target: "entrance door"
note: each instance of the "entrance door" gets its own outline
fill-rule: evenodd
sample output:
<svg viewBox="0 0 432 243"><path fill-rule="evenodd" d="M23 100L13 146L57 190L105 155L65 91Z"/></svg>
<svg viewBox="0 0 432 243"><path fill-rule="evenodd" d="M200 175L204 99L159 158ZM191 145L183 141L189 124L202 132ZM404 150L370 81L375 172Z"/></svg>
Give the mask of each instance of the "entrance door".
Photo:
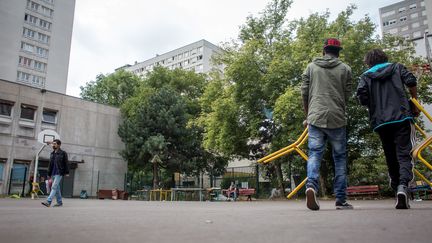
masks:
<svg viewBox="0 0 432 243"><path fill-rule="evenodd" d="M62 197L67 197L71 198L73 195L73 186L75 169L69 169L69 176L64 176L62 182L61 189Z"/></svg>
<svg viewBox="0 0 432 243"><path fill-rule="evenodd" d="M22 196L26 195L26 187L28 188L30 187L25 184L27 183L26 179L29 172L28 170L29 168L29 163L26 163L14 162L11 173L10 183L9 190L9 194L16 194Z"/></svg>

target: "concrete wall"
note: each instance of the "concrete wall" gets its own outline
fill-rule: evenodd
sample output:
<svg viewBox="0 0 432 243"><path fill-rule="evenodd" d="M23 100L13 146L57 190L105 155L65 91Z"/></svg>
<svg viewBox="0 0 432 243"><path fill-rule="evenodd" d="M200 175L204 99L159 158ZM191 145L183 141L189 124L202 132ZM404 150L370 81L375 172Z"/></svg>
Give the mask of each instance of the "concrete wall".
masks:
<svg viewBox="0 0 432 243"><path fill-rule="evenodd" d="M47 129L55 130L61 136L62 148L68 153L70 162L76 164L73 188L73 195L79 195L80 191L84 189L96 196L96 188L102 188L111 189L115 187L120 189L124 188L124 177L127 172L127 164L118 153L124 146L117 134L117 130L120 123L120 112L118 108L112 107L49 91L43 92L39 89L6 81L0 80L0 100L10 101L14 103L11 117L0 115L0 159L6 159L3 175L3 179L0 183L0 194L7 193L11 169L15 160L31 161L30 169L34 166L34 160L36 153L42 145L37 142L37 136L40 131ZM36 113L34 121L20 118L22 104L30 105L36 107ZM57 120L55 124L42 121L42 109L47 109L57 111ZM47 146L40 155L41 160L48 160L51 148Z"/></svg>

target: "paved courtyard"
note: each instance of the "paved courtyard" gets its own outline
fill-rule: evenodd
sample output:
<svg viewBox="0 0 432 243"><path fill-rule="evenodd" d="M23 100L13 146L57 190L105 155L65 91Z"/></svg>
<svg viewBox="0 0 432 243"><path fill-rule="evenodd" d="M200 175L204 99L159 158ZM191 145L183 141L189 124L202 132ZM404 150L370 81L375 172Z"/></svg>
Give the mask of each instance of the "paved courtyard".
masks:
<svg viewBox="0 0 432 243"><path fill-rule="evenodd" d="M41 200L19 199L0 199L0 243L24 242L82 243L89 242L261 242L265 243L280 242L307 242L332 243L336 242L393 243L403 242L432 243L432 232L430 228L432 221L432 201L411 202L412 210L395 210L393 200L351 201L356 210L335 210L333 201L320 201L321 211L308 211L303 200L236 202L157 202L65 199L63 208L47 208L40 205Z"/></svg>

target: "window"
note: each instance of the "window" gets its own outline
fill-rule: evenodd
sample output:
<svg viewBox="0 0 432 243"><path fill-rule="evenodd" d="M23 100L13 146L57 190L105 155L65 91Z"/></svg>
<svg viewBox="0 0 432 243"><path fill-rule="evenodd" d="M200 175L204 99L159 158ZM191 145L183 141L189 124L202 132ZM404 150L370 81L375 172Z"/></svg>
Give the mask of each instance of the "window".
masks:
<svg viewBox="0 0 432 243"><path fill-rule="evenodd" d="M411 4L409 7L409 9L416 9L417 7L417 5L415 4Z"/></svg>
<svg viewBox="0 0 432 243"><path fill-rule="evenodd" d="M423 23L424 25L428 25L428 20L424 20Z"/></svg>
<svg viewBox="0 0 432 243"><path fill-rule="evenodd" d="M420 4L421 7L424 7L425 6L425 2L423 0Z"/></svg>
<svg viewBox="0 0 432 243"><path fill-rule="evenodd" d="M395 14L395 10L391 11L390 11L382 14L381 16L385 18L386 17L388 17L394 14Z"/></svg>
<svg viewBox="0 0 432 243"><path fill-rule="evenodd" d="M44 48L38 47L36 47L36 52L39 56L47 58L48 56L48 50Z"/></svg>
<svg viewBox="0 0 432 243"><path fill-rule="evenodd" d="M35 36L35 34L36 32L32 30L25 28L23 28L23 36L30 38L34 38Z"/></svg>
<svg viewBox="0 0 432 243"><path fill-rule="evenodd" d="M0 159L0 181L3 181L3 177L4 169L6 161L6 159Z"/></svg>
<svg viewBox="0 0 432 243"><path fill-rule="evenodd" d="M9 101L4 100L0 100L0 115L5 116L6 116L10 117L12 113L12 110L14 103Z"/></svg>
<svg viewBox="0 0 432 243"><path fill-rule="evenodd" d="M426 16L427 12L426 14L426 10L425 10L423 11L422 12L422 16Z"/></svg>
<svg viewBox="0 0 432 243"><path fill-rule="evenodd" d="M202 46L198 48L198 53L202 53L203 51L203 47Z"/></svg>
<svg viewBox="0 0 432 243"><path fill-rule="evenodd" d="M32 79L33 84L38 85L44 85L45 81L45 79L46 78L42 77L36 75L34 75L33 74Z"/></svg>
<svg viewBox="0 0 432 243"><path fill-rule="evenodd" d="M420 24L419 22L414 22L416 23L412 23L412 28L417 28L421 25Z"/></svg>
<svg viewBox="0 0 432 243"><path fill-rule="evenodd" d="M33 120L35 119L35 113L36 109L35 107L23 104L21 104L21 113L20 118L24 119Z"/></svg>
<svg viewBox="0 0 432 243"><path fill-rule="evenodd" d="M42 11L41 11L43 15L47 16L52 17L53 13L53 10L46 7L42 6Z"/></svg>
<svg viewBox="0 0 432 243"><path fill-rule="evenodd" d="M49 30L51 29L51 23L47 21L40 19L39 20L39 26L42 28Z"/></svg>
<svg viewBox="0 0 432 243"><path fill-rule="evenodd" d="M394 19L387 21L383 22L383 26L386 26L395 24L397 21L396 19Z"/></svg>
<svg viewBox="0 0 432 243"><path fill-rule="evenodd" d="M203 66L201 63L199 66L198 64L195 68L195 71L198 72L202 72L203 70Z"/></svg>
<svg viewBox="0 0 432 243"><path fill-rule="evenodd" d="M398 29L396 28L395 28L388 30L388 33L392 34L396 34L398 31Z"/></svg>
<svg viewBox="0 0 432 243"><path fill-rule="evenodd" d="M408 34L406 34L402 36L406 39L410 39L410 35Z"/></svg>
<svg viewBox="0 0 432 243"><path fill-rule="evenodd" d="M413 33L413 38L416 38L421 37L421 31L417 31Z"/></svg>
<svg viewBox="0 0 432 243"><path fill-rule="evenodd" d="M31 8L30 9L37 12L39 8L39 4L36 3L28 0L27 3L27 8Z"/></svg>
<svg viewBox="0 0 432 243"><path fill-rule="evenodd" d="M43 111L42 117L42 121L46 123L49 123L56 124L57 111L45 109Z"/></svg>
<svg viewBox="0 0 432 243"><path fill-rule="evenodd" d="M40 42L48 44L50 40L50 37L47 35L40 33L38 33L38 39Z"/></svg>
<svg viewBox="0 0 432 243"><path fill-rule="evenodd" d="M20 56L19 57L19 64L23 66L30 67L31 67L32 61L32 59Z"/></svg>
<svg viewBox="0 0 432 243"><path fill-rule="evenodd" d="M202 60L203 59L203 55L199 55L198 57L197 55L197 60Z"/></svg>
<svg viewBox="0 0 432 243"><path fill-rule="evenodd" d="M33 66L36 70L44 72L46 69L47 64L43 63L44 62L34 61L34 66Z"/></svg>
<svg viewBox="0 0 432 243"><path fill-rule="evenodd" d="M25 22L29 23L30 24L36 25L38 18L34 16L27 14L25 14Z"/></svg>
<svg viewBox="0 0 432 243"><path fill-rule="evenodd" d="M22 42L21 44L21 48L24 52L25 51L33 53L34 51L34 46L24 42Z"/></svg>
<svg viewBox="0 0 432 243"><path fill-rule="evenodd" d="M17 74L17 79L20 81L29 81L30 79L30 74L24 72L18 71Z"/></svg>
<svg viewBox="0 0 432 243"><path fill-rule="evenodd" d="M404 17L400 17L400 21L403 22L407 20L407 16L402 16Z"/></svg>
<svg viewBox="0 0 432 243"><path fill-rule="evenodd" d="M407 9L404 7L400 8L399 8L398 12L401 13L405 11Z"/></svg>
<svg viewBox="0 0 432 243"><path fill-rule="evenodd" d="M411 19L417 18L418 17L418 13L414 13L410 15Z"/></svg>
<svg viewBox="0 0 432 243"><path fill-rule="evenodd" d="M407 26L405 26L401 28L401 31L406 31L410 28Z"/></svg>

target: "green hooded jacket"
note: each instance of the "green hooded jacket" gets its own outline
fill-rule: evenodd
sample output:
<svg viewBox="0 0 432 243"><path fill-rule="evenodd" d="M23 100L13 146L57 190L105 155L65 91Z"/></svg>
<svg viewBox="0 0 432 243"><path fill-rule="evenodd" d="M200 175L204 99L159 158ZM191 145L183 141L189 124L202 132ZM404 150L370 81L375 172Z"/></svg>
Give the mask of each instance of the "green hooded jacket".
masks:
<svg viewBox="0 0 432 243"><path fill-rule="evenodd" d="M337 58L326 54L325 56L317 58L311 63L307 67L302 76L302 82L301 90L303 102L307 102L308 106L307 123L317 127L330 129L339 128L347 125L346 107L351 91L351 85L352 77L351 68L342 62Z"/></svg>

